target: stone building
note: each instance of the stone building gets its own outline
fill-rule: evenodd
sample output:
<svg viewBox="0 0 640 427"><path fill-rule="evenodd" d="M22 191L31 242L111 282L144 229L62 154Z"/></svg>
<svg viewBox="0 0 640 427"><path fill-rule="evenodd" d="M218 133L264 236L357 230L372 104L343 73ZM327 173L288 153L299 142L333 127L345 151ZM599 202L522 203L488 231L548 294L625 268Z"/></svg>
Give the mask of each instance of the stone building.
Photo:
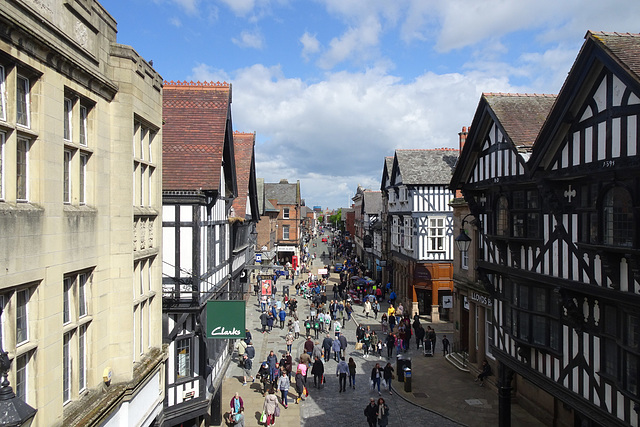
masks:
<svg viewBox="0 0 640 427"><path fill-rule="evenodd" d="M162 410L164 363L160 329L150 325L159 324L162 316L159 248L161 244L159 213L161 200L162 78L132 47L116 43L117 22L97 1L4 1L0 10L0 266L0 305L2 309L2 345L12 361L8 379L19 397L38 410L33 425L149 425Z"/></svg>

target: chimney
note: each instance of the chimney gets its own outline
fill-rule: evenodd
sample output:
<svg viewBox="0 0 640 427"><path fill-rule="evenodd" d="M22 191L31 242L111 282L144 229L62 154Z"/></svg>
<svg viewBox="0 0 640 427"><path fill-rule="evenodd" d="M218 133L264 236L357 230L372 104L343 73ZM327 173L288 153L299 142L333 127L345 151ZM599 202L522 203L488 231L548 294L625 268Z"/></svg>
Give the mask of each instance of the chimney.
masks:
<svg viewBox="0 0 640 427"><path fill-rule="evenodd" d="M466 140L468 133L468 129L465 125L464 127L463 125L462 130L458 135L459 135L459 156L461 156ZM456 198L462 198L463 196L461 191L460 190L456 190L455 195ZM458 161L459 163L459 159L458 157Z"/></svg>
<svg viewBox="0 0 640 427"><path fill-rule="evenodd" d="M458 134L459 136L459 146L460 154L462 151L468 134L467 127L463 126L462 129L462 131Z"/></svg>

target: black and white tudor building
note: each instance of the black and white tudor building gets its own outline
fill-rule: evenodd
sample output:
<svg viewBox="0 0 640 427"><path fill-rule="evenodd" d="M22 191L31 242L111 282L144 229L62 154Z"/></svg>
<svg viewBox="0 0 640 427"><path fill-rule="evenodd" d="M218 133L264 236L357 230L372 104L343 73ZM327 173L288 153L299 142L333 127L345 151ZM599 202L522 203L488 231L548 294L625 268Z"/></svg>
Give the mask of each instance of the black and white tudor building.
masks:
<svg viewBox="0 0 640 427"><path fill-rule="evenodd" d="M522 405L531 406L547 425L633 425L639 425L640 298L640 34L589 33L559 95L549 103L550 113L541 119L532 108L530 120L540 120L539 132L529 135L513 115L495 113L496 95L483 95L450 185L452 190L461 189L479 229L472 242L476 245L478 277L493 299L493 337L490 350L498 362L501 424L509 425L510 397L513 391Z"/></svg>

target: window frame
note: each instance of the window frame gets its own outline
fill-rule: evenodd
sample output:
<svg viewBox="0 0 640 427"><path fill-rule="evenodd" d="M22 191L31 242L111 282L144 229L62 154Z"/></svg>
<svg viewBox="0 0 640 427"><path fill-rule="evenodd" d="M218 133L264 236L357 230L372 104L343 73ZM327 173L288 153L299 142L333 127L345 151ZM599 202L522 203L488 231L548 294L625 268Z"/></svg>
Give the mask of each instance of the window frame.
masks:
<svg viewBox="0 0 640 427"><path fill-rule="evenodd" d="M288 225L283 225L282 229L283 233L283 240L290 240L290 226Z"/></svg>
<svg viewBox="0 0 640 427"><path fill-rule="evenodd" d="M193 374L192 366L193 360L192 356L193 346L193 341L191 336L186 336L175 339L175 376L176 380L187 378L192 378ZM181 363L180 356L180 352L182 348L188 349L188 351L185 363ZM186 369L184 376L180 372L181 368L184 365ZM188 345L185 347L181 347L180 344L184 342Z"/></svg>
<svg viewBox="0 0 640 427"><path fill-rule="evenodd" d="M87 126L89 108L81 103L79 109L79 143L81 146L88 147L88 124Z"/></svg>
<svg viewBox="0 0 640 427"><path fill-rule="evenodd" d="M63 350L62 354L63 362L63 374L62 389L63 405L69 403L72 399L71 400L72 388L72 374L71 351L71 346L73 334L74 331L70 331L63 334Z"/></svg>
<svg viewBox="0 0 640 427"><path fill-rule="evenodd" d="M65 149L63 152L63 203L67 204L71 204L72 198L72 183L71 172L73 157L73 152L69 149Z"/></svg>
<svg viewBox="0 0 640 427"><path fill-rule="evenodd" d="M30 341L29 320L29 302L31 295L30 289L28 288L16 290L16 347L26 343ZM21 295L27 295L23 299L23 305L21 302ZM20 339L21 335L23 335L24 339Z"/></svg>
<svg viewBox="0 0 640 427"><path fill-rule="evenodd" d="M30 128L30 90L31 90L29 78L22 75L18 72L16 83L16 125L26 128ZM21 98L25 98L22 101L24 104L24 111L21 111L21 102ZM20 93L21 86L24 92L24 94ZM19 118L24 117L24 122ZM21 85L21 81L25 83Z"/></svg>
<svg viewBox="0 0 640 427"><path fill-rule="evenodd" d="M73 117L73 103L72 99L68 97L63 97L63 140L69 142L73 142L73 123L72 125Z"/></svg>
<svg viewBox="0 0 640 427"><path fill-rule="evenodd" d="M508 237L510 236L510 218L509 201L506 196L503 195L497 198L496 205L496 214L495 218L496 222L495 233L497 236Z"/></svg>
<svg viewBox="0 0 640 427"><path fill-rule="evenodd" d="M290 208L286 207L284 208L283 209L283 219L290 219Z"/></svg>
<svg viewBox="0 0 640 427"><path fill-rule="evenodd" d="M446 217L442 216L431 216L427 218L427 252L432 253L441 253L446 252ZM436 221L436 226L432 225L432 221ZM438 225L439 220L443 224Z"/></svg>
<svg viewBox="0 0 640 427"><path fill-rule="evenodd" d="M6 156L5 152L6 142L5 144L6 138L6 133L0 131L0 201L5 200L5 174L6 166L5 168Z"/></svg>
<svg viewBox="0 0 640 427"><path fill-rule="evenodd" d="M29 202L29 192L30 188L29 181L30 176L29 171L29 157L31 146L31 140L20 136L17 137L16 157L16 200L20 202ZM26 144L23 151L21 149L23 144ZM25 153L22 156L21 153Z"/></svg>
<svg viewBox="0 0 640 427"><path fill-rule="evenodd" d="M7 122L7 104L6 83L6 78L5 67L0 64L0 120Z"/></svg>
<svg viewBox="0 0 640 427"><path fill-rule="evenodd" d="M633 199L630 192L625 188L621 186L615 186L610 188L603 194L602 205L600 210L602 229L602 243L607 246L628 247L633 247L634 243L635 223L633 209ZM629 204L623 208L628 209L628 212L620 212L622 202ZM627 219L621 220L623 214Z"/></svg>
<svg viewBox="0 0 640 427"><path fill-rule="evenodd" d="M26 353L16 356L16 367L15 388L15 392L16 396L26 403L28 398L29 372L28 368L30 356L30 352L26 352Z"/></svg>

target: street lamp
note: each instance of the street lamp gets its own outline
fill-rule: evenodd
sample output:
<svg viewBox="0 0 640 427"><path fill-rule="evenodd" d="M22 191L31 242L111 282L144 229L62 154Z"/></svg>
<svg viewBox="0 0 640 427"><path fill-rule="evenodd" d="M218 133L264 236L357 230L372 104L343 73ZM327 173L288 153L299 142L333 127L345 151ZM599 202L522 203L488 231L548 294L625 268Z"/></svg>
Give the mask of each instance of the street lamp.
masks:
<svg viewBox="0 0 640 427"><path fill-rule="evenodd" d="M2 348L0 339L0 374L3 378L0 384L0 427L30 426L37 411L19 398L15 394L7 378L11 363L7 353ZM2 309L0 307L0 317L2 313Z"/></svg>
<svg viewBox="0 0 640 427"><path fill-rule="evenodd" d="M464 228L465 223L477 223L477 220L469 221L465 220L469 216L474 216L470 213L465 216L462 220L460 234L455 238L455 242L460 252L468 252L471 242L471 238L466 234Z"/></svg>

